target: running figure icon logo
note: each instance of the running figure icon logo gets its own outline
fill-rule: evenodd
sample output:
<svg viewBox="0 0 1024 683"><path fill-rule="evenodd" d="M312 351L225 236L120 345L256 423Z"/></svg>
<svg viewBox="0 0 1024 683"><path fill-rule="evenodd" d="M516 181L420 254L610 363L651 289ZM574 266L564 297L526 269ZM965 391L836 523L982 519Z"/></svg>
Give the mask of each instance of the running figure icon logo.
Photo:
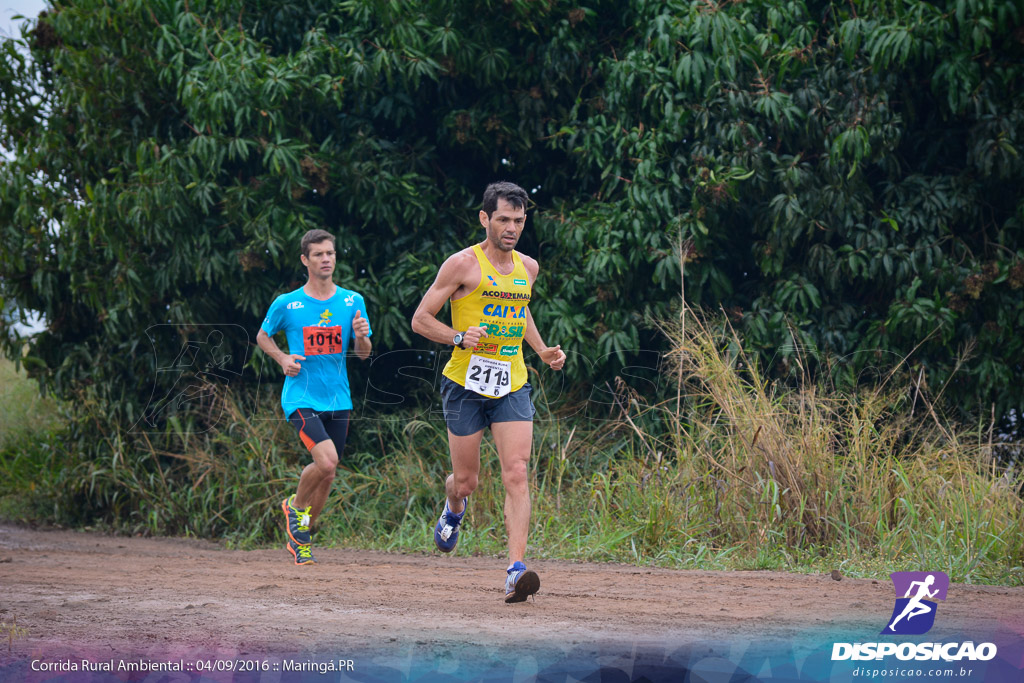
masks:
<svg viewBox="0 0 1024 683"><path fill-rule="evenodd" d="M936 600L945 600L949 584L949 577L944 572L893 572L891 576L897 596L892 614L886 627L880 634L919 635L928 632L933 626L937 609Z"/></svg>

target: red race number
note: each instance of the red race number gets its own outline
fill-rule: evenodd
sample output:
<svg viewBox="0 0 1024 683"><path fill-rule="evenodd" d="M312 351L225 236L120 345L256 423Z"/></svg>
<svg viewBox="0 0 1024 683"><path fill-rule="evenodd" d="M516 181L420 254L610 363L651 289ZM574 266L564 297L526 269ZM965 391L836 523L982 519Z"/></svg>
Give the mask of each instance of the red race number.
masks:
<svg viewBox="0 0 1024 683"><path fill-rule="evenodd" d="M324 355L342 352L343 345L342 326L336 326L328 327L308 326L303 328L304 350L304 356Z"/></svg>

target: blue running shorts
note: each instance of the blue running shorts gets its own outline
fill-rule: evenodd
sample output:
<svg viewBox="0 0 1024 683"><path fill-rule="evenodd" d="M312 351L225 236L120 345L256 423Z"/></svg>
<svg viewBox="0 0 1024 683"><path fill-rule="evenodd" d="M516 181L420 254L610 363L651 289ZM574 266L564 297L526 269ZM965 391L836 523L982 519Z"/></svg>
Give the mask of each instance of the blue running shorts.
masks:
<svg viewBox="0 0 1024 683"><path fill-rule="evenodd" d="M442 377L440 388L447 427L455 436L468 436L481 431L492 424L499 422L532 421L535 411L531 398L532 386L526 382L521 388L500 398L489 398L468 390L446 377Z"/></svg>

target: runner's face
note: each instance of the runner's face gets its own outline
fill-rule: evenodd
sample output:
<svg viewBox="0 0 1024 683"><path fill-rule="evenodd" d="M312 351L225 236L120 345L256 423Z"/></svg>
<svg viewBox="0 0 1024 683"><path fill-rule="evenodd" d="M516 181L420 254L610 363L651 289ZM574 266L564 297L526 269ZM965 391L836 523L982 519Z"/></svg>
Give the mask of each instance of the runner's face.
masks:
<svg viewBox="0 0 1024 683"><path fill-rule="evenodd" d="M480 222L487 230L488 241L496 248L507 253L514 249L524 229L526 217L524 207L516 208L506 200L499 198L496 208L489 218L484 210L480 212Z"/></svg>
<svg viewBox="0 0 1024 683"><path fill-rule="evenodd" d="M336 252L330 240L325 240L321 242L309 245L309 256L301 255L302 262L307 267L310 279L331 279L336 263Z"/></svg>

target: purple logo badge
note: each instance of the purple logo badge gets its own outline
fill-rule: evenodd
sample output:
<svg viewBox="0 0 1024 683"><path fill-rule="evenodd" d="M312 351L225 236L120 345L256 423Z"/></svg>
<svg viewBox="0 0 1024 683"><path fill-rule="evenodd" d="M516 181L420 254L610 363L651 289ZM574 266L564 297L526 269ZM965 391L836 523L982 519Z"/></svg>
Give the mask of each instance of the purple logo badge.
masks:
<svg viewBox="0 0 1024 683"><path fill-rule="evenodd" d="M949 577L944 572L933 571L929 572L895 572L891 574L896 596L895 605L887 626L880 634L919 635L928 632L933 626L937 609L937 600L945 600L949 584Z"/></svg>

